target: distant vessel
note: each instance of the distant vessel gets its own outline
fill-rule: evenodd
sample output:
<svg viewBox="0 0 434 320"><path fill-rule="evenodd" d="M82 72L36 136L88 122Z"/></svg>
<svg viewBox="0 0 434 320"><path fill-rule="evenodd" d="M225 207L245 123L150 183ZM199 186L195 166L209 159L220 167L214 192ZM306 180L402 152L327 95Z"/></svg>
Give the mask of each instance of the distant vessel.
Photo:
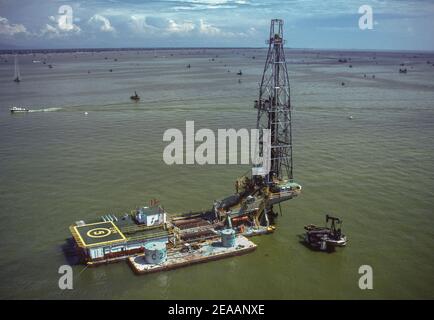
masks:
<svg viewBox="0 0 434 320"><path fill-rule="evenodd" d="M10 107L10 112L13 113L20 113L29 112L29 109L28 109L24 107L12 107L11 109Z"/></svg>
<svg viewBox="0 0 434 320"><path fill-rule="evenodd" d="M18 59L17 55L15 55L15 60L14 77L14 82L15 82L19 83L21 80L20 72L19 68Z"/></svg>
<svg viewBox="0 0 434 320"><path fill-rule="evenodd" d="M240 71L236 74L239 75L241 76L242 74L242 70L238 70Z"/></svg>
<svg viewBox="0 0 434 320"><path fill-rule="evenodd" d="M135 90L135 94L131 96L130 97L131 100L138 101L140 100L140 98L136 92Z"/></svg>

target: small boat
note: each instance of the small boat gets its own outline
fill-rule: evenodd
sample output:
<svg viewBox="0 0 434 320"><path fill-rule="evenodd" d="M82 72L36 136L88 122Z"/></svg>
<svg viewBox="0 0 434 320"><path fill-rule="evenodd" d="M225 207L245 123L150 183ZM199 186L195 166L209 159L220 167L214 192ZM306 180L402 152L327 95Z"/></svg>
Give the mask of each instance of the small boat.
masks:
<svg viewBox="0 0 434 320"><path fill-rule="evenodd" d="M28 109L24 107L13 107L9 109L11 113L22 113L29 112L29 109Z"/></svg>
<svg viewBox="0 0 434 320"><path fill-rule="evenodd" d="M19 83L21 81L21 77L19 68L18 59L17 55L15 55L15 60L14 77L14 82Z"/></svg>
<svg viewBox="0 0 434 320"><path fill-rule="evenodd" d="M135 94L131 96L130 97L131 100L138 101L140 100L140 98L136 92L135 90Z"/></svg>
<svg viewBox="0 0 434 320"><path fill-rule="evenodd" d="M306 232L304 240L306 244L315 249L322 251L333 251L335 247L342 247L346 245L347 239L345 235L343 235L341 230L342 220L336 217L326 215L326 227L321 227L314 225L308 225L303 228L307 231ZM330 226L328 226L329 221L331 221Z"/></svg>
<svg viewBox="0 0 434 320"><path fill-rule="evenodd" d="M242 75L242 71L240 69L238 73L236 74L241 76Z"/></svg>

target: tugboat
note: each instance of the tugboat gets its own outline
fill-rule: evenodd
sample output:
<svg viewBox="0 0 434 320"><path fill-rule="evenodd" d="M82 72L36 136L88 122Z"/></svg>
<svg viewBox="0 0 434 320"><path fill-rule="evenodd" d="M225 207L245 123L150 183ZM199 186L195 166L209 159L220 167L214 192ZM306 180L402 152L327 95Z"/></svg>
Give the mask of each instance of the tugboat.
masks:
<svg viewBox="0 0 434 320"><path fill-rule="evenodd" d="M135 90L135 94L131 96L130 97L131 100L138 101L140 100L140 98L136 92Z"/></svg>
<svg viewBox="0 0 434 320"><path fill-rule="evenodd" d="M347 239L345 235L343 235L341 230L342 220L336 217L326 215L326 227L321 227L311 224L304 227L306 231L304 240L311 248L316 249L322 251L333 251L335 247L339 246L340 247L345 246L347 242ZM330 226L328 226L329 221L331 221Z"/></svg>
<svg viewBox="0 0 434 320"><path fill-rule="evenodd" d="M11 113L22 113L29 112L29 109L28 109L24 107L13 107L9 109Z"/></svg>

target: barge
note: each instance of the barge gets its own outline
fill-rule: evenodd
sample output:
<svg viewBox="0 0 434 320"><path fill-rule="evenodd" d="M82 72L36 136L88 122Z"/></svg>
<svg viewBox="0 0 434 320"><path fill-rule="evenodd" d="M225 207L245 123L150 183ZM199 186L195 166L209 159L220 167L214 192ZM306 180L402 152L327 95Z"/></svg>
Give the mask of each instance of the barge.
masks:
<svg viewBox="0 0 434 320"><path fill-rule="evenodd" d="M169 215L159 203L154 200L150 201L149 206L140 207L129 213L124 213L119 216L112 214L104 215L94 221L78 221L69 228L72 236L75 249L83 263L92 266L124 260L129 257L144 253L146 244L151 243L162 243L169 248L190 244L196 244L208 240L218 239L223 229L231 229L237 234L248 237L271 233L275 231L274 219L276 215L272 208L273 204L295 197L301 192L301 186L291 182L283 185L281 192L276 192L276 184L271 192L269 187L258 187L242 189L240 193L232 195L219 201L215 201L212 209L205 211Z"/></svg>
<svg viewBox="0 0 434 320"><path fill-rule="evenodd" d="M241 235L237 235L232 246L225 246L221 240L209 240L205 241L199 245L183 250L174 248L168 249L165 258L164 250L159 252L161 258L156 261L149 261L148 256L154 253L148 253L142 254L128 258L128 262L134 273L139 275L162 271L166 271L191 265L225 258L245 254L254 251L257 246L252 241Z"/></svg>

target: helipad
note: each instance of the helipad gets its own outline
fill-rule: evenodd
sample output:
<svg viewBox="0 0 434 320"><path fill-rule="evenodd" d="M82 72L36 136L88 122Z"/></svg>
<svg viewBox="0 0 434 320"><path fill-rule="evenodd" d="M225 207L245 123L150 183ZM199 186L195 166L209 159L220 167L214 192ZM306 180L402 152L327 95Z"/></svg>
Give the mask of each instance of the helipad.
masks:
<svg viewBox="0 0 434 320"><path fill-rule="evenodd" d="M78 236L82 243L84 247L103 245L120 242L126 240L125 236L121 232L118 228L111 220L107 222L102 222L87 224L80 226L74 226L75 236Z"/></svg>

